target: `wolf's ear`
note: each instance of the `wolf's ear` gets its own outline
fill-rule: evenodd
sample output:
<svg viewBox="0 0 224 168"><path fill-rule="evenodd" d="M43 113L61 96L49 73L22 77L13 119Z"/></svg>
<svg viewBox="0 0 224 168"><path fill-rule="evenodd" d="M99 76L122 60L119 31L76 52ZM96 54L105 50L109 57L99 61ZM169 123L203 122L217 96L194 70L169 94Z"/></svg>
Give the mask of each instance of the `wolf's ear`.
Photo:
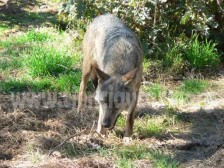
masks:
<svg viewBox="0 0 224 168"><path fill-rule="evenodd" d="M122 76L122 80L124 83L124 85L128 85L132 80L136 74L137 70L137 68L134 69L130 71L124 75Z"/></svg>
<svg viewBox="0 0 224 168"><path fill-rule="evenodd" d="M99 69L97 68L95 68L95 71L98 78L104 81L105 80L109 79L110 77L110 76Z"/></svg>

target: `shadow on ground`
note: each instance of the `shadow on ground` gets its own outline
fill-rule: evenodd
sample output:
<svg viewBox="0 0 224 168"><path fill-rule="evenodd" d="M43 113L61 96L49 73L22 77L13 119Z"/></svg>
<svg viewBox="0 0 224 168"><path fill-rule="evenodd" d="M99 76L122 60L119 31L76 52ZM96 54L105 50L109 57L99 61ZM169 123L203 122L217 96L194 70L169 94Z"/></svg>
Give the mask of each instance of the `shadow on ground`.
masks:
<svg viewBox="0 0 224 168"><path fill-rule="evenodd" d="M53 9L51 8L46 4L40 3L39 1L35 0L28 1L24 0L2 0L0 4L0 20L5 26L10 27L21 30L25 30L26 29L30 26L38 26L49 25L53 25L57 24L56 13L57 15L57 9Z"/></svg>
<svg viewBox="0 0 224 168"><path fill-rule="evenodd" d="M38 146L44 153L48 153L65 139L71 135L75 135L78 131L85 130L82 134L88 135L93 125L94 121L96 122L98 117L98 112L96 104L89 104L89 106L85 113L81 114L76 113L76 101L69 97L62 95L58 95L55 107L51 104L56 102L50 101L52 97L45 96L43 100L40 99L39 106L33 108L30 103L30 98L25 99L23 106L15 106L15 97L8 95L0 95L1 102L0 103L1 108L0 113L1 116L0 121L0 152L0 160L10 160L23 152L27 144L31 144L36 149ZM177 111L173 112L181 123L190 125L189 129L184 129L177 132L167 132L154 137L157 141L161 142L157 149L165 149L172 153L174 159L179 162L182 167L221 167L224 163L223 157L224 153L224 109L214 109L211 113L207 113L202 110L194 112L185 112ZM81 139L77 139L72 141L67 141L62 148L58 148L66 155L63 157L70 157L74 158L82 156L83 152L92 155L98 151L93 150L87 145L92 143L90 142L84 144L80 143ZM162 109L159 110L148 107L138 109L137 113L137 117L142 117L159 115L163 115L166 111ZM153 138L153 137L144 137L140 140L150 145L150 141L146 140ZM93 101L93 96L89 96L90 102ZM41 104L41 102L45 102L49 100L48 104Z"/></svg>
<svg viewBox="0 0 224 168"><path fill-rule="evenodd" d="M173 158L180 163L184 167L222 167L224 164L224 158L223 160L224 152L224 109L213 109L211 113L207 113L201 109L201 110L193 112L185 112L177 111L171 113L179 122L186 123L190 126L187 130L184 129L177 132L168 132L163 134L159 134L155 136L161 143L160 147L164 147L172 152L174 156ZM168 111L161 109L163 110L157 110L149 107L145 107L138 110L137 117L143 117L148 116L153 117L157 115L164 115ZM144 137L143 139L151 138L149 137Z"/></svg>

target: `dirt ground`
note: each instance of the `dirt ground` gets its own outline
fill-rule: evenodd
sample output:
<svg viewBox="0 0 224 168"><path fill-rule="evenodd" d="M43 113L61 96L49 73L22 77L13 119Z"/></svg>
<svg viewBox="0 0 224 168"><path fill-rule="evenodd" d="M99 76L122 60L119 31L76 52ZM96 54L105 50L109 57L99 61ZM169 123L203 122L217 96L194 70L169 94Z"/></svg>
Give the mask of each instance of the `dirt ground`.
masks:
<svg viewBox="0 0 224 168"><path fill-rule="evenodd" d="M0 95L0 116L0 167L63 167L113 167L114 163L112 158L103 157L98 155L95 149L98 147L105 147L109 148L112 143L109 139L100 138L93 135L93 128L98 116L97 107L93 104L82 114L78 114L74 105L74 99L66 95L57 94L57 100L53 106L50 97L55 93L49 93L48 96L39 94L35 94L35 99L40 102L35 108L30 101L30 93L25 94L7 95ZM181 167L211 167L220 168L224 166L224 109L214 107L212 111L206 111L206 109L201 109L197 111L189 110L188 112L179 110L182 120L191 121L193 125L189 128L182 128L181 133L171 134L168 132L158 138L152 137L134 137L140 139L138 143L144 144L155 149L165 149L180 163ZM141 94L139 101L139 107L137 113L139 115L146 112L150 115L160 114L162 108L159 106L154 106L155 102L146 102L144 105L145 95ZM61 154L63 148L60 147L60 143L72 134L72 138L66 142L66 145L72 145L76 152L76 159L69 158ZM89 149L89 154L84 157L82 152ZM123 140L117 136L116 143ZM35 156L38 150L41 156ZM93 96L89 96L89 99L93 99Z"/></svg>

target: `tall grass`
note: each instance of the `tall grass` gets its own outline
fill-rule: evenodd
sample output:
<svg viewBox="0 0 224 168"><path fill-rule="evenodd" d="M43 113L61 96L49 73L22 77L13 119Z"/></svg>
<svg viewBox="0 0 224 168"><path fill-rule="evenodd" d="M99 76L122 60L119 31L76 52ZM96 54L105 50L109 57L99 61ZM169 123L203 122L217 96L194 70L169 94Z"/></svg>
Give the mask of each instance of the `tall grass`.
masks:
<svg viewBox="0 0 224 168"><path fill-rule="evenodd" d="M193 68L200 71L212 71L217 69L219 64L220 60L218 53L216 49L217 44L211 41L206 40L201 42L199 41L198 36L193 36L188 45L186 48L185 53L186 60L189 62L192 67Z"/></svg>
<svg viewBox="0 0 224 168"><path fill-rule="evenodd" d="M61 50L57 51L55 48L51 47L44 47L39 45L37 46L36 46L31 49L24 51L23 56L24 54L24 64L28 69L29 74L34 77L43 76L58 76L63 73L65 73L72 70L73 60L73 58L65 51Z"/></svg>
<svg viewBox="0 0 224 168"><path fill-rule="evenodd" d="M173 73L176 74L181 74L184 70L185 62L183 56L182 50L180 46L175 46L172 48L168 49L168 50L165 55L162 62L163 66L165 70L166 71L173 74Z"/></svg>

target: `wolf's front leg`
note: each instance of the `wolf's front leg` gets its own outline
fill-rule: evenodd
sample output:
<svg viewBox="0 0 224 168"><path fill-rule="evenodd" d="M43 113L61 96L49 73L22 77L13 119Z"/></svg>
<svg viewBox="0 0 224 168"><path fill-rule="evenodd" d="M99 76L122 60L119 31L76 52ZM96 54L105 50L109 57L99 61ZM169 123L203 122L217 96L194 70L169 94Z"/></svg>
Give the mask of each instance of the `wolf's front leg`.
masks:
<svg viewBox="0 0 224 168"><path fill-rule="evenodd" d="M126 125L125 130L123 142L126 143L130 143L131 139L131 136L133 132L134 121L135 115L136 103L137 105L138 92L134 97L134 98L130 104L129 103L129 108L126 121Z"/></svg>
<svg viewBox="0 0 224 168"><path fill-rule="evenodd" d="M107 137L107 131L108 133L107 129L102 126L103 112L102 108L100 105L99 115L97 129L97 133L101 134L103 137Z"/></svg>

